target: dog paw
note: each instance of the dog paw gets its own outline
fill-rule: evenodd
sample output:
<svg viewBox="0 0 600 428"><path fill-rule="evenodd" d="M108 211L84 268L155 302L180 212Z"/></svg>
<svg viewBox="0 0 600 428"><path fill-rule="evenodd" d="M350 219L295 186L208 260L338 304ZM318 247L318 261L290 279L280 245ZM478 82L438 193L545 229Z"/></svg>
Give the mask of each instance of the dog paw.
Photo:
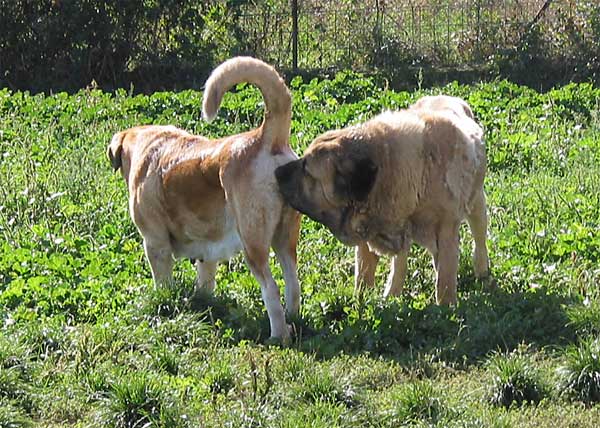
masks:
<svg viewBox="0 0 600 428"><path fill-rule="evenodd" d="M265 343L268 346L278 346L283 347L288 346L291 342L291 338L295 335L296 331L294 325L286 324L284 329L283 334L275 336L273 335L266 340Z"/></svg>

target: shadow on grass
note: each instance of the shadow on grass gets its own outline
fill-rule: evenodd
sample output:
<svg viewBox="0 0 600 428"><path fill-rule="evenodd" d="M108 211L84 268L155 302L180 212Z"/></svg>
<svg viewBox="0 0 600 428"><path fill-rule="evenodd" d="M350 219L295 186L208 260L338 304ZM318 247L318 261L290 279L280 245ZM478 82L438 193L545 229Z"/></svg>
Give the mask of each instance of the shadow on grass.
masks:
<svg viewBox="0 0 600 428"><path fill-rule="evenodd" d="M409 297L384 300L373 293L362 297L354 297L350 287L333 289L321 295L311 297L304 302L303 317L290 320L297 334L291 346L326 359L343 353L350 354L367 353L401 361L408 355L427 354L436 359L461 364L469 364L496 350L511 350L522 344L538 347L560 347L575 341L576 331L569 319L569 310L580 304L572 299L549 292L543 288L533 289L526 292L507 292L501 289L487 290L478 285L461 294L459 304L454 308L442 307ZM206 320L232 341L249 340L264 344L269 338L269 323L260 296L242 298L232 289L216 295L203 294L192 295L193 285L184 283L184 287L175 287L157 292L148 297L143 307L147 315L170 317L183 311L206 313Z"/></svg>
<svg viewBox="0 0 600 428"><path fill-rule="evenodd" d="M247 294L242 296L234 290L227 290L223 293L212 294L207 292L195 292L193 282L177 278L172 284L158 288L153 288L140 296L140 303L134 306L149 318L175 318L183 312L197 313L203 321L210 324L220 335L236 342L243 340L249 340L261 343L269 338L269 320L260 303L249 298Z"/></svg>
<svg viewBox="0 0 600 428"><path fill-rule="evenodd" d="M568 298L550 293L543 289L510 293L500 289L488 291L479 289L462 294L457 308L442 307L404 298L383 301L379 298L367 297L365 302L343 309L347 316L338 319L330 318L328 328L314 331L314 335L301 342L301 348L327 358L340 352L351 353L365 352L395 359L404 359L407 355L426 354L443 361L469 364L495 350L513 350L522 343L536 347L559 347L574 342L576 333L570 322L566 309L576 303Z"/></svg>

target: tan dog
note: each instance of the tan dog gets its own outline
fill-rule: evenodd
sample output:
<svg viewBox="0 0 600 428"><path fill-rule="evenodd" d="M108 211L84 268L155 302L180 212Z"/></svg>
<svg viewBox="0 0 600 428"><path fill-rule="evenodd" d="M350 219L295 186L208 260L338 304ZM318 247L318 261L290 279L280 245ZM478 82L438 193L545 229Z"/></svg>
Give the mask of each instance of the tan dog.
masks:
<svg viewBox="0 0 600 428"><path fill-rule="evenodd" d="M474 120L470 107L457 97L426 97L407 110L383 113L365 123L325 133L314 140L303 157L275 170L278 183L285 200L296 209L328 227L338 239L347 244L356 246L356 283L373 284L379 254L393 255L392 265L384 294L388 296L400 294L405 279L408 251L413 241L427 248L433 256L437 277L436 301L440 304L455 304L457 299L456 290L459 255L459 225L466 218L470 224L475 243L474 262L476 277L486 277L489 271L486 245L487 219L483 183L486 170L486 160L482 129Z"/></svg>
<svg viewBox="0 0 600 428"><path fill-rule="evenodd" d="M115 170L120 168L128 187L130 215L143 237L144 248L156 285L172 279L173 257L196 259L197 287L212 291L215 286L215 275L218 261L226 260L242 249L250 269L260 284L270 323L272 337L286 339L289 335L279 291L269 268L269 251L272 246L282 266L285 280L285 301L288 314L298 314L300 291L297 275L296 248L299 231L300 214L285 204L277 189L274 173L275 168L298 158L289 146L291 111L291 96L284 82L273 68L255 58L239 57L225 62L213 71L206 84L203 102L203 115L210 121L216 114L224 93L235 84L246 81L255 85L262 91L265 102L265 117L261 126L249 132L214 140L194 135L172 126L139 126L117 133L110 143L108 154Z"/></svg>

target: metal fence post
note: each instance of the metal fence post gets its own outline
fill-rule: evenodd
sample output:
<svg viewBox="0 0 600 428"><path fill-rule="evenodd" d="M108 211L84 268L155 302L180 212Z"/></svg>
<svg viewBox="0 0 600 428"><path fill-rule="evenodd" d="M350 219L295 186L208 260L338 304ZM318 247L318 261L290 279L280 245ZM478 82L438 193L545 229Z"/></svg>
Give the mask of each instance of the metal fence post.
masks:
<svg viewBox="0 0 600 428"><path fill-rule="evenodd" d="M292 68L295 73L298 68L298 0L291 0L292 27Z"/></svg>

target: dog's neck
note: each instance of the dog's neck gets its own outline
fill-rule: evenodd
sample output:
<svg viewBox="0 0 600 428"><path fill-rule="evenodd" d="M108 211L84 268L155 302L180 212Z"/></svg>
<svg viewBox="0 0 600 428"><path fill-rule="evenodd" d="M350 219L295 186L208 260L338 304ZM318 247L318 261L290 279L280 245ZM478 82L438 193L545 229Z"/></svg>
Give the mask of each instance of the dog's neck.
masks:
<svg viewBox="0 0 600 428"><path fill-rule="evenodd" d="M365 241L379 254L396 254L410 245L412 233L412 226L409 220L401 225L395 224L391 227L388 222L381 218L376 209L369 204L368 200L361 202L354 201L347 207L348 211L348 218L351 230L359 236Z"/></svg>
<svg viewBox="0 0 600 428"><path fill-rule="evenodd" d="M363 239L367 239L372 229L371 224L374 217L371 212L367 197L367 200L359 202L360 201L350 201L350 202L346 209L348 213L347 215L351 230L357 234Z"/></svg>

